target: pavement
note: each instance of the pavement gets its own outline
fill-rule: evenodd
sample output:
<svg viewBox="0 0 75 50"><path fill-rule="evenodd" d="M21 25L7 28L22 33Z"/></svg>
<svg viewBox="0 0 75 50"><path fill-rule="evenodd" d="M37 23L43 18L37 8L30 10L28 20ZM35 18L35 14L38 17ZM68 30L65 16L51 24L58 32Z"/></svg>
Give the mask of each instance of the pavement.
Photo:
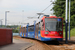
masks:
<svg viewBox="0 0 75 50"><path fill-rule="evenodd" d="M31 43L30 43L17 39L13 39L13 43L11 44L0 47L0 50L25 50L35 44Z"/></svg>

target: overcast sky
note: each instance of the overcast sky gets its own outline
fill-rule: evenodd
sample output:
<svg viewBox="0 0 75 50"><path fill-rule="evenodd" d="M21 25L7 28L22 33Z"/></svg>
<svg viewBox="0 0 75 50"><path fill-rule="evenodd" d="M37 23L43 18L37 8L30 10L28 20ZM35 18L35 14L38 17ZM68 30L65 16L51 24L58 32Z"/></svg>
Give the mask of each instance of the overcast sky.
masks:
<svg viewBox="0 0 75 50"><path fill-rule="evenodd" d="M36 17L37 16L36 13L40 12L51 4L51 1L50 3L51 0L0 0L0 19L3 19L3 24L5 24L5 11L9 11L11 12L7 13L7 23L23 23L32 22L35 20L33 19L29 19L28 21L27 17L30 17L35 16ZM49 14L49 15L53 13L54 12L49 10L54 6L52 4L48 9L43 12L43 13L48 14ZM53 1L55 0L52 0ZM23 12L23 10L24 10L24 11Z"/></svg>

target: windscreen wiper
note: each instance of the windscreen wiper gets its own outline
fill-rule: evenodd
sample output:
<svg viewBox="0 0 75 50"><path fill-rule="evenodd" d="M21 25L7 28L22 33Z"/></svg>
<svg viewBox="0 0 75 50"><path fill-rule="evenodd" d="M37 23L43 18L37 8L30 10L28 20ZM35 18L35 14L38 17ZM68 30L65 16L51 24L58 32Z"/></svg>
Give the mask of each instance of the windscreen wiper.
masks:
<svg viewBox="0 0 75 50"><path fill-rule="evenodd" d="M45 27L46 28L50 33L50 30L48 30L49 29Z"/></svg>

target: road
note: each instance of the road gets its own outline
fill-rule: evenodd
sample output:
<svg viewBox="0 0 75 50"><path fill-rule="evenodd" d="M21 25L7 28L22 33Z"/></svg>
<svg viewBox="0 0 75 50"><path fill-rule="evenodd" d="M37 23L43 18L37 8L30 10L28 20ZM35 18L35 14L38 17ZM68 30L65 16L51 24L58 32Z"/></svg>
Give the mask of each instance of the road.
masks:
<svg viewBox="0 0 75 50"><path fill-rule="evenodd" d="M19 39L13 39L13 44L11 44L4 46L0 47L0 50L24 50L33 45L34 44L23 41Z"/></svg>

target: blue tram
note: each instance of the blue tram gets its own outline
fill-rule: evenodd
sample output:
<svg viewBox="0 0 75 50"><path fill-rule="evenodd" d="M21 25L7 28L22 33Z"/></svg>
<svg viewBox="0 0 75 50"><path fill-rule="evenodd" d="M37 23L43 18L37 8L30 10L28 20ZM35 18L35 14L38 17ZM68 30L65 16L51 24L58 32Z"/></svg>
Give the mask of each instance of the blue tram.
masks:
<svg viewBox="0 0 75 50"><path fill-rule="evenodd" d="M25 26L23 27L22 25L20 28L20 37L24 37L33 38L37 39L41 41L49 41L53 40L62 41L63 39L63 18L58 17L54 16L50 16L50 17L43 16L43 17L40 22L36 23L35 21L33 25L30 25L29 23Z"/></svg>

